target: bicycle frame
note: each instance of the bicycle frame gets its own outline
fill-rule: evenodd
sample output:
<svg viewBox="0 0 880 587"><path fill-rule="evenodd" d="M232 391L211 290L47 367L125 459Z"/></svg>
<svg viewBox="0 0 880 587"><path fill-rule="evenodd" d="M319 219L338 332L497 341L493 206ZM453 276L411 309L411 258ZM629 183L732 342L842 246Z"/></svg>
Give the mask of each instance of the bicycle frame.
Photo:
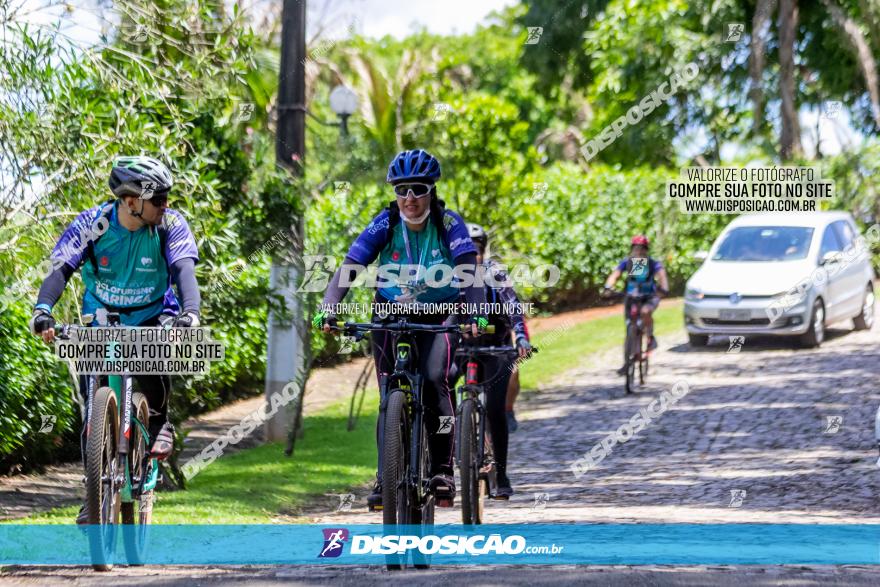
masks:
<svg viewBox="0 0 880 587"><path fill-rule="evenodd" d="M408 462L409 469L406 483L415 490L414 502L424 505L429 492L428 487L430 480L422 477L421 462L422 454L428 450L423 444L421 435L426 411L423 399L423 376L412 368L414 359L414 333L420 331L437 333L462 333L468 325L430 325L411 323L404 319L384 322L354 323L336 321L335 329L361 338L366 332L382 330L390 332L394 338L395 360L393 373L380 375L380 410L378 426L378 447L384 446L384 426L385 410L390 392L399 389L405 392L407 399L407 413L411 426L410 432ZM379 471L384 469L384 455L380 447L379 454ZM487 332L495 332L491 326Z"/></svg>
<svg viewBox="0 0 880 587"><path fill-rule="evenodd" d="M147 426L132 414L133 390L132 391L133 377L126 375L105 375L108 385L113 391L117 400L120 435L117 444L117 471L122 471L122 478L113 479L114 485L120 484L120 498L123 503L129 503L139 499L143 493L153 490L157 486L159 469L157 458L147 458L147 452L138 467L140 474L136 484L131 477L131 469L129 461L130 443L132 426L137 426L145 441L145 447L150 447L151 440ZM87 375L87 411L85 440L89 437L94 395L101 384L101 375ZM121 327L119 315L108 312L105 327ZM62 327L62 337L67 336L69 329L69 325ZM107 342L108 354L116 342ZM85 443L83 441L81 449L85 463ZM83 322L91 322L86 315Z"/></svg>
<svg viewBox="0 0 880 587"><path fill-rule="evenodd" d="M421 446L421 431L424 419L424 408L422 395L423 377L412 368L414 346L411 333L397 333L394 340L395 356L395 365L393 373L380 377L380 396L381 400L380 417L384 417L384 409L389 392L396 389L404 391L407 397L407 409L411 424L409 444L410 448L409 454L408 485L416 491L415 497L419 503L423 501L427 492L427 481L420 478L420 459L424 447ZM384 424L380 421L379 430L380 447L384 441ZM384 457L379 450L379 466L381 471Z"/></svg>

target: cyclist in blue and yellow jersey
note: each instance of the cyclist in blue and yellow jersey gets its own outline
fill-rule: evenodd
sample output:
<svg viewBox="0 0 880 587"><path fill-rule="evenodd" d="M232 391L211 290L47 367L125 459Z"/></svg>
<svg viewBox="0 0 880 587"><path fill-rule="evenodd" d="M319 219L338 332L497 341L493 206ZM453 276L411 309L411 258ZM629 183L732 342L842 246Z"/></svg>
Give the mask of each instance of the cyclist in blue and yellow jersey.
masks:
<svg viewBox="0 0 880 587"><path fill-rule="evenodd" d="M649 338L648 350L657 349L657 342L653 334L653 320L652 315L659 305L660 301L660 294L668 295L668 278L661 262L649 256L649 239L643 235L635 235L631 241L631 248L629 256L625 257L607 279L603 291L604 295L610 292L621 275L626 275L626 292L630 294L650 296L647 302L642 305L641 311L642 321L646 333ZM629 317L629 300L624 306L624 315ZM622 375L626 372L626 364L617 371Z"/></svg>
<svg viewBox="0 0 880 587"><path fill-rule="evenodd" d="M462 289L468 303L477 306L485 301L484 290L473 282L467 287L456 277L444 281L425 279L443 265L455 271L468 270L472 276L477 271L476 250L462 218L456 213L446 209L443 201L438 198L436 184L441 175L440 163L426 151L418 149L400 152L389 165L386 181L392 185L396 198L372 220L350 247L341 268L335 273L324 296L322 310L315 317L315 324L330 333L330 324L337 319L331 308L343 300L349 288L341 283L352 283L359 269L379 259L380 275L386 270L399 277L378 282L374 301L379 304L396 303L408 305L391 318L404 317L416 323L441 324L471 323L470 335L477 336L489 323L485 316L450 313L431 313L430 304L456 304ZM456 335L420 332L415 335L418 346L419 370L427 376L424 391L425 402L429 409L426 419L427 430L439 430L440 417L455 417L449 374L458 340ZM429 436L429 447L432 465L431 486L453 497L455 492L452 463L454 431L448 432ZM394 362L391 333L373 332L371 344L378 379L393 371ZM377 482L367 504L373 509L381 505L381 475L377 472ZM390 317L373 312L372 321L381 321ZM416 273L400 270L408 266L418 268ZM380 410L379 431L383 416Z"/></svg>
<svg viewBox="0 0 880 587"><path fill-rule="evenodd" d="M97 315L101 310L118 313L122 324L133 326L173 325L179 327L199 326L200 296L193 266L199 259L195 240L183 215L167 208L168 197L173 181L170 170L162 163L150 156L121 157L114 162L108 183L116 198L80 213L66 229L55 246L50 257L53 269L41 285L31 321L31 331L50 343L55 337L55 321L52 311L73 273L80 269L85 289L82 302L82 314ZM149 434L155 439L150 453L158 459L168 458L173 448L173 429L167 417L170 382L168 375L135 376L150 408ZM87 379L81 376L80 393L85 393ZM84 425L82 435L84 451L86 431ZM180 301L171 286L176 285Z"/></svg>

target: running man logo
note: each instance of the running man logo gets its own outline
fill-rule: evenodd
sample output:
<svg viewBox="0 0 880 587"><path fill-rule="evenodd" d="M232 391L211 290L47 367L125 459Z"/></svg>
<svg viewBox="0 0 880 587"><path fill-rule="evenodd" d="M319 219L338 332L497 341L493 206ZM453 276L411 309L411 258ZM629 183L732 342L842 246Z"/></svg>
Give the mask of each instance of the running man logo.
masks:
<svg viewBox="0 0 880 587"><path fill-rule="evenodd" d="M527 27L528 34L526 40L524 44L531 45L538 44L542 35L543 31L543 27Z"/></svg>
<svg viewBox="0 0 880 587"><path fill-rule="evenodd" d="M148 37L148 30L146 26L139 23L132 31L129 31L129 38L130 42L135 43L142 43L146 41Z"/></svg>
<svg viewBox="0 0 880 587"><path fill-rule="evenodd" d="M550 498L550 493L540 493L536 492L534 495L534 503L531 509L533 510L545 509L546 506Z"/></svg>
<svg viewBox="0 0 880 587"><path fill-rule="evenodd" d="M734 43L738 42L741 38L744 31L745 25L742 23L727 23L726 28L726 33L725 37L724 42L730 42Z"/></svg>
<svg viewBox="0 0 880 587"><path fill-rule="evenodd" d="M154 192L157 186L156 182L150 181L144 181L141 185L141 193L138 199L149 200L154 196Z"/></svg>
<svg viewBox="0 0 880 587"><path fill-rule="evenodd" d="M41 415L41 425L37 433L48 433L52 431L56 422L57 417L54 415Z"/></svg>
<svg viewBox="0 0 880 587"><path fill-rule="evenodd" d="M743 346L745 340L744 336L729 336L729 344L728 353L739 353Z"/></svg>
<svg viewBox="0 0 880 587"><path fill-rule="evenodd" d="M434 113L432 118L432 122L438 122L446 120L446 119L451 112L453 112L451 105L446 103L434 103Z"/></svg>
<svg viewBox="0 0 880 587"><path fill-rule="evenodd" d="M350 511L355 500L355 494L338 494L340 502L336 510L337 512L346 511Z"/></svg>
<svg viewBox="0 0 880 587"><path fill-rule="evenodd" d="M449 434L453 431L453 426L454 416L442 416L439 420L439 426L436 434Z"/></svg>
<svg viewBox="0 0 880 587"><path fill-rule="evenodd" d="M747 494L746 490L734 489L730 491L730 501L727 507L737 508L741 507Z"/></svg>
<svg viewBox="0 0 880 587"><path fill-rule="evenodd" d="M338 181L334 183L334 196L341 197L339 196L345 197L351 195L351 183L348 181Z"/></svg>
<svg viewBox="0 0 880 587"><path fill-rule="evenodd" d="M249 102L241 102L236 105L235 114L235 122L241 122L248 121L252 118L254 111L254 104Z"/></svg>
<svg viewBox="0 0 880 587"><path fill-rule="evenodd" d="M356 341L354 337L348 336L342 336L340 339L340 347L336 354L351 354L354 350Z"/></svg>
<svg viewBox="0 0 880 587"><path fill-rule="evenodd" d="M300 293L313 293L325 291L331 278L335 271L336 261L335 257L327 255L306 255L303 257L304 265L304 276L302 282L297 290Z"/></svg>
<svg viewBox="0 0 880 587"><path fill-rule="evenodd" d="M344 528L323 528L324 540L323 547L317 558L337 558L342 554L344 543L349 539L349 531Z"/></svg>
<svg viewBox="0 0 880 587"><path fill-rule="evenodd" d="M839 431L842 424L843 420L842 416L826 416L826 420L824 432L826 434L835 434Z"/></svg>
<svg viewBox="0 0 880 587"><path fill-rule="evenodd" d="M841 109L841 103L838 101L828 101L823 103L823 107L822 118L831 119L837 118L838 115Z"/></svg>
<svg viewBox="0 0 880 587"><path fill-rule="evenodd" d="M647 274L648 267L647 264L648 258L641 258L633 257L632 260L632 266L630 272L630 276L635 277L641 277Z"/></svg>

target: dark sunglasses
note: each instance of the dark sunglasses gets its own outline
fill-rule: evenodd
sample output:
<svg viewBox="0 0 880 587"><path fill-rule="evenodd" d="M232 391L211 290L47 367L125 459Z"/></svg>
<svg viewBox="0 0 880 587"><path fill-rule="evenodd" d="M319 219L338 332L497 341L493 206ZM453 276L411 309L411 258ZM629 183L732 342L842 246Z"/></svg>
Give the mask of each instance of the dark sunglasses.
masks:
<svg viewBox="0 0 880 587"><path fill-rule="evenodd" d="M434 184L414 183L402 183L394 186L395 195L406 198L410 190L415 198L421 198L430 194Z"/></svg>

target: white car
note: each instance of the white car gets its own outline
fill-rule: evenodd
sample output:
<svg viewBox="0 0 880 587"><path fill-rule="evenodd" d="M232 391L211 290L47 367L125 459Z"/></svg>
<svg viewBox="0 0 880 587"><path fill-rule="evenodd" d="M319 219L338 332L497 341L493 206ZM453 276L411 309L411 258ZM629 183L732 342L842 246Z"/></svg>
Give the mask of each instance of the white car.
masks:
<svg viewBox="0 0 880 587"><path fill-rule="evenodd" d="M852 319L856 329L871 329L874 319L873 270L866 250L850 214L841 212L817 212L811 213L743 215L732 221L719 236L709 252L696 253L704 262L686 284L684 313L690 344L695 347L706 345L710 335L771 335L798 336L802 346L813 347L822 343L826 325Z"/></svg>

